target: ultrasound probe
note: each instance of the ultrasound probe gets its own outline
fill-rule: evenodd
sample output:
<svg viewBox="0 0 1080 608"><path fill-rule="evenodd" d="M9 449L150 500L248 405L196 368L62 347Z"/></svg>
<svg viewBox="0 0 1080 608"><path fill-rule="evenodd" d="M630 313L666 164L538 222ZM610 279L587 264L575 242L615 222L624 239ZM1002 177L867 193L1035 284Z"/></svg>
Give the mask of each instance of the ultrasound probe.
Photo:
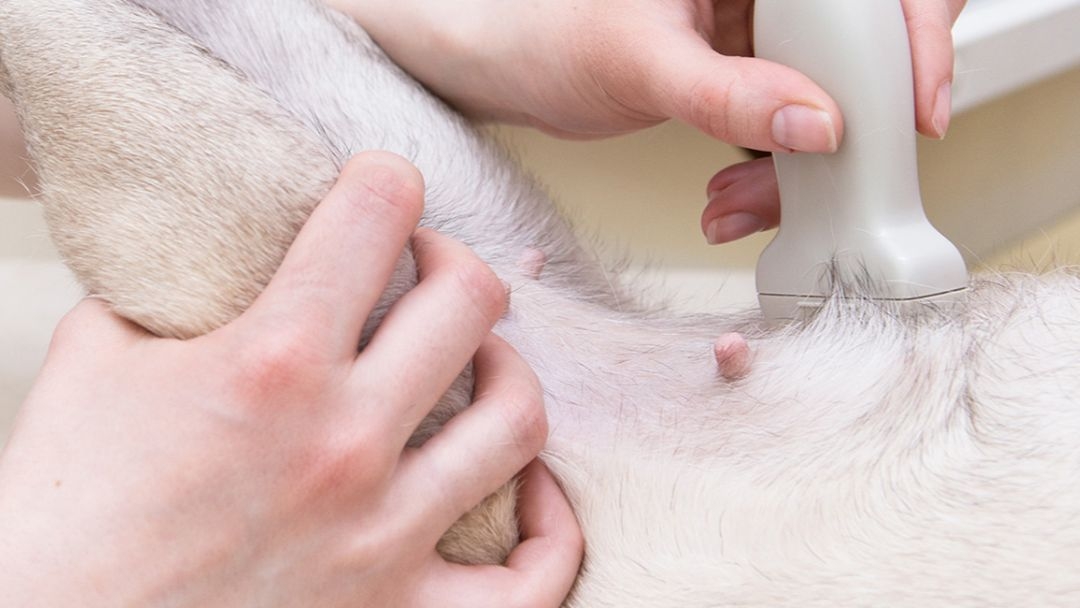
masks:
<svg viewBox="0 0 1080 608"><path fill-rule="evenodd" d="M754 18L756 56L794 68L811 78L834 98L844 115L845 135L836 154L774 153L780 191L781 219L778 233L759 259L756 276L760 304L767 321L774 325L808 318L832 296L838 285L858 284L857 297L894 302L905 309L929 306L948 306L960 300L968 282L967 266L956 247L930 224L923 210L918 179L912 60L904 14L899 0L757 0Z"/></svg>

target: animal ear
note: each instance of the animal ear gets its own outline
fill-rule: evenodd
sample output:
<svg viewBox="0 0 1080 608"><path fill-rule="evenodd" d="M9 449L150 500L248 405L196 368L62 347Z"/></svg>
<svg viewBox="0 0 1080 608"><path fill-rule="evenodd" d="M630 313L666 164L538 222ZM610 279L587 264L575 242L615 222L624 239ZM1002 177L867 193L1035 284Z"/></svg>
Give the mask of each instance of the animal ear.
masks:
<svg viewBox="0 0 1080 608"><path fill-rule="evenodd" d="M188 337L204 333L231 320L245 309L266 284L306 217L337 176L338 166L325 146L270 98L151 13L121 0L4 0L0 5L0 85L15 103L41 185L41 194L54 242L87 290L108 299L118 312L160 335Z"/></svg>

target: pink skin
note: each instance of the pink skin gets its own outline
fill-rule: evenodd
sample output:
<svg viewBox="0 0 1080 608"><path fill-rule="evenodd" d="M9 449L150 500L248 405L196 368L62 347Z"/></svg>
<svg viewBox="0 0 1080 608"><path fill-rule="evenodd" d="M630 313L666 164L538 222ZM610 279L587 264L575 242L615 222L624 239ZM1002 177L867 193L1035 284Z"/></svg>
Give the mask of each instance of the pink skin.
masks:
<svg viewBox="0 0 1080 608"><path fill-rule="evenodd" d="M545 253L539 249L530 247L524 250L517 264L520 271L527 277L533 280L538 280L542 273L547 262L547 258Z"/></svg>
<svg viewBox="0 0 1080 608"><path fill-rule="evenodd" d="M780 219L779 196L774 165L771 158L763 158L730 166L716 174L710 181L707 187L709 201L701 219L701 229L711 244L725 243L777 226Z"/></svg>
<svg viewBox="0 0 1080 608"><path fill-rule="evenodd" d="M348 163L341 178L300 231L275 276L250 308L227 326L189 341L156 338L112 313L101 299L87 299L58 327L43 368L0 461L0 604L7 606L256 606L391 607L561 606L579 571L582 543L576 518L554 478L534 459L546 442L548 426L540 382L523 357L490 331L507 307L496 274L463 244L416 225L423 208L424 183L418 170L404 159L384 152L365 152ZM523 538L502 566L465 566L445 560L435 547L451 524L524 468L518 510ZM405 448L411 434L471 360L475 378L472 404L420 447ZM413 243L419 283L395 303L363 351L356 353L360 336L409 242Z"/></svg>
<svg viewBox="0 0 1080 608"><path fill-rule="evenodd" d="M965 4L965 0L902 0L912 44L912 56L915 79L916 120L919 133L938 139L944 138L950 121L953 56L951 27ZM707 188L708 202L701 219L702 230L711 244L730 242L754 233L776 227L780 220L779 197L772 160L767 158L740 163L723 169L712 178Z"/></svg>
<svg viewBox="0 0 1080 608"><path fill-rule="evenodd" d="M752 355L745 337L737 333L727 333L720 336L714 344L714 353L718 367L719 374L726 380L733 381L745 377L750 371L752 360Z"/></svg>

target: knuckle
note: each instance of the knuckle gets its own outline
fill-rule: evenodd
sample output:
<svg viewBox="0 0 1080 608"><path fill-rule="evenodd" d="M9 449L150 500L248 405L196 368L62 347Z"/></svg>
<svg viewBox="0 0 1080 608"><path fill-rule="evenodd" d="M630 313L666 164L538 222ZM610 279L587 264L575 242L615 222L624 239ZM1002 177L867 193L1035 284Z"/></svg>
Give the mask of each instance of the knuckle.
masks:
<svg viewBox="0 0 1080 608"><path fill-rule="evenodd" d="M270 336L263 336L259 340L236 349L233 365L233 374L229 380L231 387L253 405L268 401L278 401L287 397L295 398L316 392L326 375L326 367L319 349L307 338L295 332L281 332Z"/></svg>
<svg viewBox="0 0 1080 608"><path fill-rule="evenodd" d="M352 166L347 171L357 171L362 177L355 182L355 188L351 193L362 207L371 211L378 217L389 216L392 221L415 223L422 212L424 188L423 180L417 169L407 161L393 154L382 152L366 153L350 162Z"/></svg>
<svg viewBox="0 0 1080 608"><path fill-rule="evenodd" d="M375 492L391 479L395 460L391 452L384 447L385 441L372 433L360 430L355 432L349 431L348 436L328 438L312 452L303 468L304 472L303 486L306 492L318 497L343 491L363 491L367 494Z"/></svg>
<svg viewBox="0 0 1080 608"><path fill-rule="evenodd" d="M728 80L721 86L709 80L700 80L690 89L687 109L689 122L724 141L741 140L738 134L745 130L742 108L735 107L733 91L737 89L739 78L733 75L732 79Z"/></svg>
<svg viewBox="0 0 1080 608"><path fill-rule="evenodd" d="M922 17L909 22L911 36L914 38L926 37L938 40L947 40L951 39L951 33L950 24L941 20Z"/></svg>
<svg viewBox="0 0 1080 608"><path fill-rule="evenodd" d="M951 8L947 3L922 3L909 1L905 3L904 10L909 31L912 36L925 33L938 38L951 37L951 26L954 19Z"/></svg>
<svg viewBox="0 0 1080 608"><path fill-rule="evenodd" d="M474 256L462 263L455 266L455 279L459 288L471 298L477 309L483 312L486 318L495 317L503 313L507 304L508 296L506 288L491 268Z"/></svg>
<svg viewBox="0 0 1080 608"><path fill-rule="evenodd" d="M542 395L530 386L505 394L501 401L501 414L514 444L521 452L524 458L531 460L542 450L546 442L548 433L548 423Z"/></svg>

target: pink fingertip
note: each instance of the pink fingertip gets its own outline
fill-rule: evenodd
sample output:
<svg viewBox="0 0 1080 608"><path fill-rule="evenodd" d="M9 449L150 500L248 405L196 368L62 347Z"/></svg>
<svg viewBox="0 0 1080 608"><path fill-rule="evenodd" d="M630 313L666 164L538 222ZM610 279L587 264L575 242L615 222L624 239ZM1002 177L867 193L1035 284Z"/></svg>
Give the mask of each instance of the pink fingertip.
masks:
<svg viewBox="0 0 1080 608"><path fill-rule="evenodd" d="M720 244L730 242L761 231L765 229L766 224L763 219L751 213L740 211L722 216L711 221L706 228L706 236L709 244Z"/></svg>
<svg viewBox="0 0 1080 608"><path fill-rule="evenodd" d="M838 136L831 115L822 109L796 104L792 104L783 107L774 114L772 124L772 135L776 144L790 151L821 153L832 153L838 150Z"/></svg>

